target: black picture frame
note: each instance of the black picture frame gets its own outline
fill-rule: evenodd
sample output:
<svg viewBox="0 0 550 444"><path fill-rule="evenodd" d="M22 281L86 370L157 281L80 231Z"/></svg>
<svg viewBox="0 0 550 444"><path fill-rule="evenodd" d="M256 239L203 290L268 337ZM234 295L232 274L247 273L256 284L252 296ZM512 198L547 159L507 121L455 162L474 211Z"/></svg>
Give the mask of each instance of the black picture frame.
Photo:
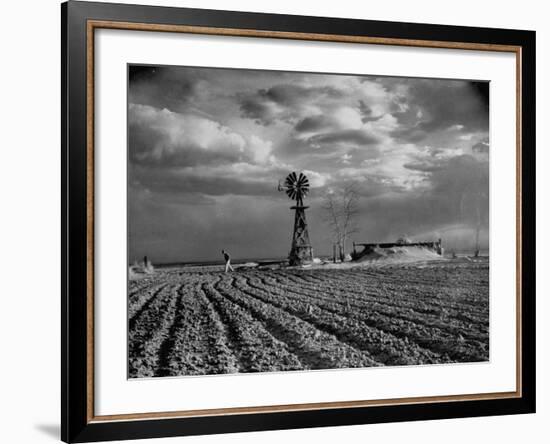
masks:
<svg viewBox="0 0 550 444"><path fill-rule="evenodd" d="M529 31L375 21L161 7L71 1L61 4L62 140L61 180L62 196L62 310L61 439L66 442L84 442L300 428L529 413L535 412L535 123L535 32ZM88 147L90 142L87 80L89 76L87 41L90 20L132 23L203 27L272 32L372 38L377 39L439 42L441 47L452 47L453 42L486 45L509 45L519 48L521 62L518 73L521 79L519 116L521 120L519 185L517 198L521 208L520 256L518 262L521 278L518 290L522 294L519 321L521 394L511 398L460 400L330 408L271 412L239 413L228 415L96 421L90 413L90 376L89 346L93 332L93 321L90 317L90 263L90 192Z"/></svg>

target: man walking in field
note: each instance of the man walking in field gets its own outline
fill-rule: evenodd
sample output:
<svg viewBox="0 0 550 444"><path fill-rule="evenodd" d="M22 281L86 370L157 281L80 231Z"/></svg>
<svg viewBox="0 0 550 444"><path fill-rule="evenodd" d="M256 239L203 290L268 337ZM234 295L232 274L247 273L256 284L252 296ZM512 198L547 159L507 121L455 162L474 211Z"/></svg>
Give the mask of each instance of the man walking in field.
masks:
<svg viewBox="0 0 550 444"><path fill-rule="evenodd" d="M225 273L227 273L230 269L230 271L234 271L234 270L230 263L230 258L231 260L229 253L222 249L222 251L221 251L224 257L225 261Z"/></svg>

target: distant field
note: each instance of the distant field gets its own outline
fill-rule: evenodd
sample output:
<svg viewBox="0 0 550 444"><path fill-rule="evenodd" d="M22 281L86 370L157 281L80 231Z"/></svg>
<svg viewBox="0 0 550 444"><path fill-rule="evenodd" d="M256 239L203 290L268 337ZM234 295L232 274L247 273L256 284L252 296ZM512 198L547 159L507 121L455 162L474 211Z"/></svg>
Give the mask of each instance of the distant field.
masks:
<svg viewBox="0 0 550 444"><path fill-rule="evenodd" d="M150 276L129 283L129 377L143 377L255 372L486 361L489 357L489 258L475 260L459 259L400 265L374 266L344 270L241 270L227 274L217 271L219 267L161 270Z"/></svg>

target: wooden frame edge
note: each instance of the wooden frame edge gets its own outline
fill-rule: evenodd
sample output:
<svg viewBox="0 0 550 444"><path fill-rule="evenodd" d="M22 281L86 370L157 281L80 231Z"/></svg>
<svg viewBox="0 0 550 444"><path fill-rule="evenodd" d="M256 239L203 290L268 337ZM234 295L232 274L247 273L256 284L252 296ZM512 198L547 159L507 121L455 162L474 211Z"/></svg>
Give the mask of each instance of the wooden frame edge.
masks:
<svg viewBox="0 0 550 444"><path fill-rule="evenodd" d="M188 411L176 411L103 415L93 417L90 423L136 420L146 420L176 418L188 418L222 416L227 416L243 414L282 413L302 411L309 411L326 410L342 408L352 408L375 407L398 405L408 405L421 403L426 404L449 402L477 401L484 400L509 399L518 398L522 395L517 392L503 392L483 394L437 396L398 398L377 400L347 401L276 405L266 406L187 410Z"/></svg>
<svg viewBox="0 0 550 444"><path fill-rule="evenodd" d="M187 33L192 34L243 37L270 38L278 39L348 43L371 44L390 46L400 46L432 48L473 50L503 52L516 52L522 48L516 45L511 45L442 41L430 40L408 39L331 34L309 33L232 28L201 26L156 24L133 22L88 19L87 25L92 31L97 28L155 32Z"/></svg>

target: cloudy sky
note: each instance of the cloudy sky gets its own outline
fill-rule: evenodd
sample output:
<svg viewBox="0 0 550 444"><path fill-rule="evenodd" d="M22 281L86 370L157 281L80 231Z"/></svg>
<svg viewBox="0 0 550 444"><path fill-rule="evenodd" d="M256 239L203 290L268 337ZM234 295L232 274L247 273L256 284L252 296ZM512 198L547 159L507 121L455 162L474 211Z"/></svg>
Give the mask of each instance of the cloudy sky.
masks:
<svg viewBox="0 0 550 444"><path fill-rule="evenodd" d="M332 250L330 233L321 208L323 196L353 181L359 193L358 232L352 238L362 242L394 241L403 234L414 240L430 240L441 236L447 249L474 248L475 228L480 223L482 247L488 246L489 110L489 83L466 81L182 67L130 66L129 71L128 111L129 137L129 169L128 202L130 262L147 254L155 263L219 259L221 247L230 251L234 258L284 257L289 253L293 220L290 200L276 186L290 171L303 171L310 179L311 189L306 201L311 240L315 254L327 254Z"/></svg>

